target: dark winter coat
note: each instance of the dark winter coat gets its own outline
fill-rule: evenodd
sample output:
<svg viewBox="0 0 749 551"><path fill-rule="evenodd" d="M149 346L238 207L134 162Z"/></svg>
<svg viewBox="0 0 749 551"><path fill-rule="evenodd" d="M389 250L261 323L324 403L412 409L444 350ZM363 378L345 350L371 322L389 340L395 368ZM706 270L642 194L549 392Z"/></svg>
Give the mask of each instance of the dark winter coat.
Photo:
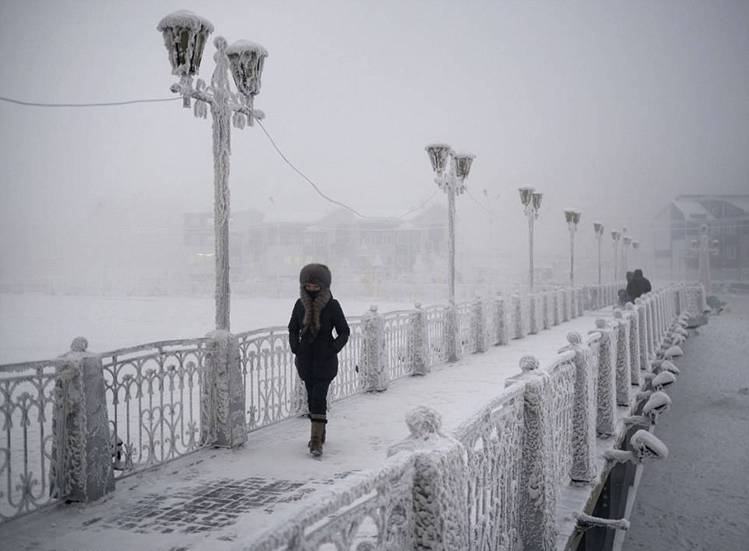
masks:
<svg viewBox="0 0 749 551"><path fill-rule="evenodd" d="M302 300L298 299L294 306L288 328L291 351L295 354L295 363L299 375L302 380L322 379L331 380L336 377L338 370L338 360L337 355L343 348L347 342L350 334L350 330L341 307L337 300L331 298L320 312L320 327L316 336L312 340L303 328L304 324L305 310ZM334 327L338 337L333 337Z"/></svg>
<svg viewBox="0 0 749 551"><path fill-rule="evenodd" d="M636 270L634 275L628 284L626 290L627 294L632 301L649 292L652 291L652 286L648 279L644 277L640 270Z"/></svg>

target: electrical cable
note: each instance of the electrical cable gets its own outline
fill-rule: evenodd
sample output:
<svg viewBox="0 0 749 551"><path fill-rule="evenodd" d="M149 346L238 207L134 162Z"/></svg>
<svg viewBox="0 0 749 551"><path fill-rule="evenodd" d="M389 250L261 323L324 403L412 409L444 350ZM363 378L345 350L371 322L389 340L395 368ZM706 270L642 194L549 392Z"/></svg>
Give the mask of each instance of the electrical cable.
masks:
<svg viewBox="0 0 749 551"><path fill-rule="evenodd" d="M142 99L107 102L75 103L54 103L32 102L26 101L0 96L0 101L11 103L24 106L41 107L98 107L117 106L142 103L151 103L175 101L183 98L179 97Z"/></svg>

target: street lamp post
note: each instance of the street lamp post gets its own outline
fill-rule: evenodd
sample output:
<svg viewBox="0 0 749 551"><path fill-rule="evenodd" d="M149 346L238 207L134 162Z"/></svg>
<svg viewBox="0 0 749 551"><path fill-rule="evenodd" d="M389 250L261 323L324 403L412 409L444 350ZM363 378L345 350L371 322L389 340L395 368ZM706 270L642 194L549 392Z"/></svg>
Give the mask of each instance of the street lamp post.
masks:
<svg viewBox="0 0 749 551"><path fill-rule="evenodd" d="M162 33L172 67L172 74L180 78L179 82L172 85L170 91L181 94L184 108L190 108L191 99L195 100L194 111L195 117L206 118L209 104L212 118L214 170L214 223L216 283L215 294L216 311L215 316L216 329L229 331L230 325L229 241L230 198L228 183L230 164L230 122L240 129L264 118L264 113L254 108L254 98L259 92L264 61L268 54L262 46L248 41L240 40L229 46L224 38L219 36L214 39L216 65L209 86L200 78L193 87L193 77L198 73L207 37L213 32L213 25L207 20L188 11L179 11L165 16L156 27ZM237 88L237 93L231 91L228 78L230 70Z"/></svg>
<svg viewBox="0 0 749 551"><path fill-rule="evenodd" d="M519 191L521 202L524 208L524 212L528 220L529 234L529 289L532 293L534 286L534 221L538 218L543 194L539 192L535 192L534 188L530 187L521 187Z"/></svg>
<svg viewBox="0 0 749 551"><path fill-rule="evenodd" d="M711 294L711 267L710 256L716 256L719 252L719 241L715 240L710 240L708 228L707 224L702 224L700 228L700 234L699 241L695 240L692 241L692 251L698 255L698 279L705 289L706 296Z"/></svg>
<svg viewBox="0 0 749 551"><path fill-rule="evenodd" d="M622 235L622 261L623 271L629 271L629 258L628 251L629 253L629 248L632 242L632 237L627 235Z"/></svg>
<svg viewBox="0 0 749 551"><path fill-rule="evenodd" d="M455 154L449 145L437 143L426 146L426 151L430 159L435 175L435 182L448 196L448 286L450 313L450 334L448 356L449 361L457 361L457 349L456 336L457 327L455 291L455 278L456 274L455 259L455 223L456 195L462 194L465 190L465 180L469 173L475 156L471 154Z"/></svg>
<svg viewBox="0 0 749 551"><path fill-rule="evenodd" d="M639 252L640 242L637 240L633 239L631 242L632 252L632 262L636 267L639 263Z"/></svg>
<svg viewBox="0 0 749 551"><path fill-rule="evenodd" d="M611 230L611 235L613 242L613 281L616 282L618 278L618 253L619 255L618 246L619 242L621 238L621 232L617 230Z"/></svg>
<svg viewBox="0 0 749 551"><path fill-rule="evenodd" d="M598 222L594 222L593 225L596 238L597 242L598 262L598 284L601 285L602 283L602 239L604 232L604 227L602 223Z"/></svg>
<svg viewBox="0 0 749 551"><path fill-rule="evenodd" d="M574 239L581 216L581 212L577 210L569 209L564 211L565 219L568 225L570 236L570 286L574 289Z"/></svg>

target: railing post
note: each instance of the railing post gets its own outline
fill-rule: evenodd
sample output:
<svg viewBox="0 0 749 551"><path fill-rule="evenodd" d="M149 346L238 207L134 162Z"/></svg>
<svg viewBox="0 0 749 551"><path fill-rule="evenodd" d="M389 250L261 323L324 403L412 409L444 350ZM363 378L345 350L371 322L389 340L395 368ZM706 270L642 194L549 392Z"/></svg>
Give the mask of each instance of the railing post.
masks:
<svg viewBox="0 0 749 551"><path fill-rule="evenodd" d="M83 502L95 501L115 489L112 458L112 449L102 364L100 356L87 352L88 343L84 337L78 337L72 342L70 351L62 357L67 360L62 366L56 368L52 428L52 443L50 467L50 495L61 500Z"/></svg>
<svg viewBox="0 0 749 551"><path fill-rule="evenodd" d="M543 310L542 308L543 320L543 329L546 330L550 329L553 317L550 313L551 303L549 292L545 291L546 292L542 292Z"/></svg>
<svg viewBox="0 0 749 551"><path fill-rule="evenodd" d="M573 426L573 455L570 476L573 481L582 482L590 482L595 479L597 472L595 460L596 438L596 407L595 384L594 376L591 365L591 351L589 347L583 344L581 335L576 332L571 332L566 336L570 347L575 353L575 384Z"/></svg>
<svg viewBox="0 0 749 551"><path fill-rule="evenodd" d="M569 291L570 297L570 319L574 319L578 317L579 313L579 306L577 289L572 287Z"/></svg>
<svg viewBox="0 0 749 551"><path fill-rule="evenodd" d="M646 310L646 321L648 330L647 333L647 347L649 360L650 359L654 358L656 346L655 345L655 325L653 317L653 306L652 297L648 296L643 297Z"/></svg>
<svg viewBox="0 0 749 551"><path fill-rule="evenodd" d="M438 551L450 551L469 548L469 529L467 500L454 497L466 495L468 488L468 468L464 446L458 441L441 433L442 418L435 410L422 406L409 412L405 420L411 434L405 440L390 447L387 453L389 457L401 451L414 454L414 465L413 496L417 519L414 525L414 548Z"/></svg>
<svg viewBox="0 0 749 551"><path fill-rule="evenodd" d="M561 318L564 323L570 320L570 297L569 292L565 288L560 291L560 297L562 305L562 314Z"/></svg>
<svg viewBox="0 0 749 551"><path fill-rule="evenodd" d="M639 317L638 313L635 309L635 305L630 302L626 304L625 309L630 320L630 367L631 365L630 376L632 385L640 385L640 370L641 368L640 357L641 359L639 333L640 335L639 322Z"/></svg>
<svg viewBox="0 0 749 551"><path fill-rule="evenodd" d="M635 301L635 308L637 311L639 329L638 333L640 365L641 370L647 370L649 365L647 338L647 318L642 298L637 298Z"/></svg>
<svg viewBox="0 0 749 551"><path fill-rule="evenodd" d="M604 438L612 436L615 432L615 406L616 400L615 395L616 391L615 376L614 372L616 359L615 352L615 343L613 339L613 333L606 320L602 319L596 319L596 329L601 335L599 343L599 357L597 391L597 434Z"/></svg>
<svg viewBox="0 0 749 551"><path fill-rule="evenodd" d="M537 359L531 356L525 356L519 361L523 376L514 379L525 382L524 393L524 430L520 492L521 531L525 549L548 551L556 549L557 530L555 521L557 493L553 478L551 463L552 459L547 449L553 435L548 434L547 408L544 403L546 389L549 384L548 377L543 374L532 372L537 371L539 364Z"/></svg>
<svg viewBox="0 0 749 551"><path fill-rule="evenodd" d="M416 303L414 312L411 316L411 329L409 335L409 343L411 352L410 356L413 362L412 375L425 375L430 372L431 368L429 362L427 317L420 303Z"/></svg>
<svg viewBox="0 0 749 551"><path fill-rule="evenodd" d="M514 338L520 339L525 337L521 297L516 293L512 295L512 301L514 332Z"/></svg>
<svg viewBox="0 0 749 551"><path fill-rule="evenodd" d="M539 331L539 321L537 318L537 310L536 306L538 298L536 294L531 293L528 295L529 307L529 334L537 334Z"/></svg>
<svg viewBox="0 0 749 551"><path fill-rule="evenodd" d="M496 341L496 345L507 345L509 341L507 313L507 304L505 298L500 293L495 300L494 317L495 315Z"/></svg>
<svg viewBox="0 0 749 551"><path fill-rule="evenodd" d="M361 358L361 373L363 390L367 392L380 392L386 390L389 385L389 374L387 369L384 327L384 320L377 310L377 306L372 306L362 320L363 327Z"/></svg>
<svg viewBox="0 0 749 551"><path fill-rule="evenodd" d="M448 357L448 362L456 362L458 358L459 345L461 336L460 334L459 315L457 305L449 305L447 312L447 321L445 335L447 342L445 343Z"/></svg>
<svg viewBox="0 0 749 551"><path fill-rule="evenodd" d="M477 297L473 302L471 306L472 315L471 318L471 322L472 340L474 344L474 353L485 352L487 348L485 327L486 323L483 306L481 299Z"/></svg>
<svg viewBox="0 0 749 551"><path fill-rule="evenodd" d="M558 325L562 322L563 318L562 309L563 311L563 295L561 290L552 291L553 295L554 311L554 326Z"/></svg>
<svg viewBox="0 0 749 551"><path fill-rule="evenodd" d="M217 330L206 335L211 341L207 346L205 360L205 369L200 398L201 433L200 438L201 444L216 447L234 448L243 445L247 439L245 387L243 383L238 338L225 330Z"/></svg>
<svg viewBox="0 0 749 551"><path fill-rule="evenodd" d="M624 317L622 309L616 308L614 312L616 337L616 404L619 406L630 406L630 392L632 384L631 375L630 332L630 324L628 319Z"/></svg>
<svg viewBox="0 0 749 551"><path fill-rule="evenodd" d="M584 290L581 288L577 288L577 298L578 296L577 303L578 307L577 316L580 317L584 315L585 307Z"/></svg>

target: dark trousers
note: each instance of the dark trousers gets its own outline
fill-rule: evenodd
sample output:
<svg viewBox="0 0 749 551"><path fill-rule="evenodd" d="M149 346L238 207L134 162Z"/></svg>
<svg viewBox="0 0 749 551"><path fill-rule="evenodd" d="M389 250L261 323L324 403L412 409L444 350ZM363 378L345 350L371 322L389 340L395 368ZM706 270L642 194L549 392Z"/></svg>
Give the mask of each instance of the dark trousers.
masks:
<svg viewBox="0 0 749 551"><path fill-rule="evenodd" d="M325 379L310 379L304 381L307 392L308 402L308 406L310 414L318 414L325 415L327 410L327 395L329 387L332 381Z"/></svg>

